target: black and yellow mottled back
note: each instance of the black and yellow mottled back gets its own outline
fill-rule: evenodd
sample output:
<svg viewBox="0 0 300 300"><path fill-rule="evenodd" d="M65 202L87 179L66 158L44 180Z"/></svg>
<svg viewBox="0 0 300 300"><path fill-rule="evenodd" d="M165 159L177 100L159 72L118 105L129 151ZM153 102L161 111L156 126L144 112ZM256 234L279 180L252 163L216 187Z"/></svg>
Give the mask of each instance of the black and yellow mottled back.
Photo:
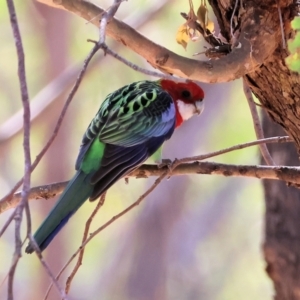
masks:
<svg viewBox="0 0 300 300"><path fill-rule="evenodd" d="M122 88L107 96L96 115L90 124L84 135L81 148L75 168L80 169L84 165L85 169L95 170L95 159L92 159L92 154L99 152L99 165L91 178L91 182L94 186L94 190L90 198L91 200L95 199L108 188L117 180L135 168L143 162L157 150L162 145L164 141L170 138L175 128L175 105L170 95L162 89L158 82L146 81L141 81L129 85ZM91 165L86 167L89 161L94 161Z"/></svg>

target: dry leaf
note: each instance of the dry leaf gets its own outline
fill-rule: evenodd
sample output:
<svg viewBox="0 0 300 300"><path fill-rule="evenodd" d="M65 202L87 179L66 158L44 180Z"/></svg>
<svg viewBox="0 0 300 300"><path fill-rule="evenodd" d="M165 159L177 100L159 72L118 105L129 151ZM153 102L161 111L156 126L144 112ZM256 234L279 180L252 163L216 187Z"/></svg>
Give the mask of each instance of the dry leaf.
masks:
<svg viewBox="0 0 300 300"><path fill-rule="evenodd" d="M188 28L186 24L184 24L180 26L177 31L176 38L177 43L181 45L186 49L188 42L190 39L188 31Z"/></svg>
<svg viewBox="0 0 300 300"><path fill-rule="evenodd" d="M200 25L204 30L205 35L206 33L206 29L213 33L214 27L214 23L208 19L208 11L206 3L206 0L202 0L196 16L194 9L192 0L189 0L190 9L188 14L188 18L185 24L181 25L177 31L176 37L176 41L186 49L187 45L190 40L194 41L198 40L200 36L200 32L196 28Z"/></svg>
<svg viewBox="0 0 300 300"><path fill-rule="evenodd" d="M206 4L205 6L201 0L201 4L199 8L198 9L197 13L197 17L199 21L201 26L205 29L206 28L207 16L207 11Z"/></svg>
<svg viewBox="0 0 300 300"><path fill-rule="evenodd" d="M206 27L212 34L214 31L214 22L207 18L207 22Z"/></svg>
<svg viewBox="0 0 300 300"><path fill-rule="evenodd" d="M206 29L213 33L214 30L214 24L210 19L209 21L208 15L208 11L206 3L206 0L202 0L197 12L197 17L200 24L206 33Z"/></svg>

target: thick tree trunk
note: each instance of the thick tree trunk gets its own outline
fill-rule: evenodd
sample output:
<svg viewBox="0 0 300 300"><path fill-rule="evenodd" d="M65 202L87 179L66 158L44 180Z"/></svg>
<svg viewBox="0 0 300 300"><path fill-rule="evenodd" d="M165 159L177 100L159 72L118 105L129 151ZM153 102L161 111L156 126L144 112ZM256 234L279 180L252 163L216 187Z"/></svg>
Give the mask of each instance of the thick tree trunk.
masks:
<svg viewBox="0 0 300 300"><path fill-rule="evenodd" d="M267 265L266 271L274 283L276 294L275 299L280 300L289 300L300 299L300 288L299 284L300 276L300 202L300 189L291 186L287 186L284 182L264 180L265 200L266 206L265 233L264 252ZM274 144L268 146L270 152L276 163L284 165L299 165L299 160L295 146L292 144ZM284 130L269 119L271 118L265 117L263 126L266 136L284 135Z"/></svg>
<svg viewBox="0 0 300 300"><path fill-rule="evenodd" d="M273 282L276 293L275 299L285 300L300 299L300 190L295 187L290 187L283 183L265 180L264 185L266 205L265 235L264 251L267 264L266 270ZM299 74L291 72L285 64L285 59L288 54L287 50L283 49L281 35L275 35L278 37L276 50L261 65L256 71L248 74L244 77L248 83L252 91L259 100L272 120L281 125L282 129L272 122L268 116L264 122L264 127L267 136L274 136L281 135L285 132L294 139L295 145L273 145L269 147L276 163L286 165L299 165L299 158L296 152L300 153L300 111L299 107L300 95L300 78ZM254 9L261 12L255 21L257 25L257 32L251 34L259 34L268 28L272 30L280 30L279 16L277 2L280 6L286 40L293 36L290 26L290 22L299 10L296 1L244 1L238 1L238 6L235 14L236 18L241 24L248 21L242 20L243 10ZM230 21L235 3L235 1L219 0L210 0L211 4L218 19L222 35L230 39ZM244 8L239 6L243 2Z"/></svg>

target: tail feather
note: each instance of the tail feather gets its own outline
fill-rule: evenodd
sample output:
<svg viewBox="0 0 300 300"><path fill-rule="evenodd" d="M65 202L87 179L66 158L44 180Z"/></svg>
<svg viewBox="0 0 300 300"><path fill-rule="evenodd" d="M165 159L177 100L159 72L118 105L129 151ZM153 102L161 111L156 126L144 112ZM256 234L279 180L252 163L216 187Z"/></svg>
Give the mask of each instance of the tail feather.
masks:
<svg viewBox="0 0 300 300"><path fill-rule="evenodd" d="M69 183L60 197L56 204L51 211L47 217L38 229L34 235L34 238L40 249L42 251L47 247L52 240L67 222L69 219L90 196L93 190L93 186L89 183L90 181L88 175L82 172L83 171L78 171ZM34 251L33 247L29 244L25 250L26 253L31 253Z"/></svg>

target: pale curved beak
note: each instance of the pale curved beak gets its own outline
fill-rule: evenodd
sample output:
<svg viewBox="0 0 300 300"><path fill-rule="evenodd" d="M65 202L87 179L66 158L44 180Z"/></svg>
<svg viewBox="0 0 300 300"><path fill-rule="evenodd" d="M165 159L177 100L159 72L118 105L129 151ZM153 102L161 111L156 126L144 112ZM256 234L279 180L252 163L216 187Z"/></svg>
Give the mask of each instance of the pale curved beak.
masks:
<svg viewBox="0 0 300 300"><path fill-rule="evenodd" d="M201 98L201 100L199 100L195 102L194 101L195 110L195 114L198 114L199 115L203 112L204 108L204 102Z"/></svg>

